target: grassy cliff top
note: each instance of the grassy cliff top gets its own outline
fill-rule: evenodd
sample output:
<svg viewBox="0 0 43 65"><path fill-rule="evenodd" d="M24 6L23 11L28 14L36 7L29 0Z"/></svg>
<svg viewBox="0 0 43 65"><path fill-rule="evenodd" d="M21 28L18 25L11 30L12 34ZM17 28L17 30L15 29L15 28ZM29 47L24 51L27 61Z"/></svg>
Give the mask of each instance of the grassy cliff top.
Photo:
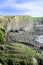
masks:
<svg viewBox="0 0 43 65"><path fill-rule="evenodd" d="M40 54L37 53L29 47L21 43L13 43L11 44L4 44L0 45L0 61L3 65L7 65L8 61L12 61L13 63L13 64L17 65L21 65L20 62L23 62L24 64L25 65L32 63L30 64L32 65L33 63L32 57L33 59L35 57L42 60L43 58Z"/></svg>

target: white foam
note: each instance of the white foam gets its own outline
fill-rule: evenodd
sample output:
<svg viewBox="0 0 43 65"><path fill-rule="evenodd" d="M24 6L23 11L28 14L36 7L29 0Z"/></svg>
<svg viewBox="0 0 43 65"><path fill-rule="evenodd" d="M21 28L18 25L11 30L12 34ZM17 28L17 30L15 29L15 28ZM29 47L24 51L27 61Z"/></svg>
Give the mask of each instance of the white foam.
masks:
<svg viewBox="0 0 43 65"><path fill-rule="evenodd" d="M38 35L36 41L38 41L38 42L43 44L43 35L39 36Z"/></svg>

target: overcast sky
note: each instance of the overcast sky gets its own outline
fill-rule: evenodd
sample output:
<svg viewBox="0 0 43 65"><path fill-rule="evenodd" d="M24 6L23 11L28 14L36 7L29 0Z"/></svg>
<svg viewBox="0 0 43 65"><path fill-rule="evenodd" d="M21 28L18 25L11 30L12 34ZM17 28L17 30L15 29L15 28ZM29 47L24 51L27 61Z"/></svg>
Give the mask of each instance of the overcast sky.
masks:
<svg viewBox="0 0 43 65"><path fill-rule="evenodd" d="M0 0L0 15L24 15L37 16L43 16L43 0Z"/></svg>

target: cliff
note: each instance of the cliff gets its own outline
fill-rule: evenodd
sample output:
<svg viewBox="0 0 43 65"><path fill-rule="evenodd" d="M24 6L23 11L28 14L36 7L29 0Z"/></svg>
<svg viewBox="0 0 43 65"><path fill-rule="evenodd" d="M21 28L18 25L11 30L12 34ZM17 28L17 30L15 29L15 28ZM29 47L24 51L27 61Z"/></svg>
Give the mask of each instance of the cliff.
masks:
<svg viewBox="0 0 43 65"><path fill-rule="evenodd" d="M5 27L6 28L7 26L7 30L9 30L14 29L12 30L23 28L21 29L26 29L30 30L33 26L34 22L32 17L28 16L0 16L0 23L2 23Z"/></svg>

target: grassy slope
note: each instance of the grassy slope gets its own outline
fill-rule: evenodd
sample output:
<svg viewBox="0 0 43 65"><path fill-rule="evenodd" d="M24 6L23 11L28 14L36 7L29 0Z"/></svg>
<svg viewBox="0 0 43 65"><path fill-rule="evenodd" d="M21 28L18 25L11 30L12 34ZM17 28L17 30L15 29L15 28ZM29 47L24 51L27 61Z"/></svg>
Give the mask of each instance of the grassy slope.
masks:
<svg viewBox="0 0 43 65"><path fill-rule="evenodd" d="M42 56L38 54L33 50L31 48L20 43L15 43L11 44L5 45L0 45L0 61L1 59L4 63L4 65L7 65L8 60L11 59L15 65L16 65L16 63L19 65L18 63L21 63L19 62L24 61L25 65L28 65L25 63L29 63L28 64L32 62L33 64L32 58L36 56L38 59L42 59Z"/></svg>

